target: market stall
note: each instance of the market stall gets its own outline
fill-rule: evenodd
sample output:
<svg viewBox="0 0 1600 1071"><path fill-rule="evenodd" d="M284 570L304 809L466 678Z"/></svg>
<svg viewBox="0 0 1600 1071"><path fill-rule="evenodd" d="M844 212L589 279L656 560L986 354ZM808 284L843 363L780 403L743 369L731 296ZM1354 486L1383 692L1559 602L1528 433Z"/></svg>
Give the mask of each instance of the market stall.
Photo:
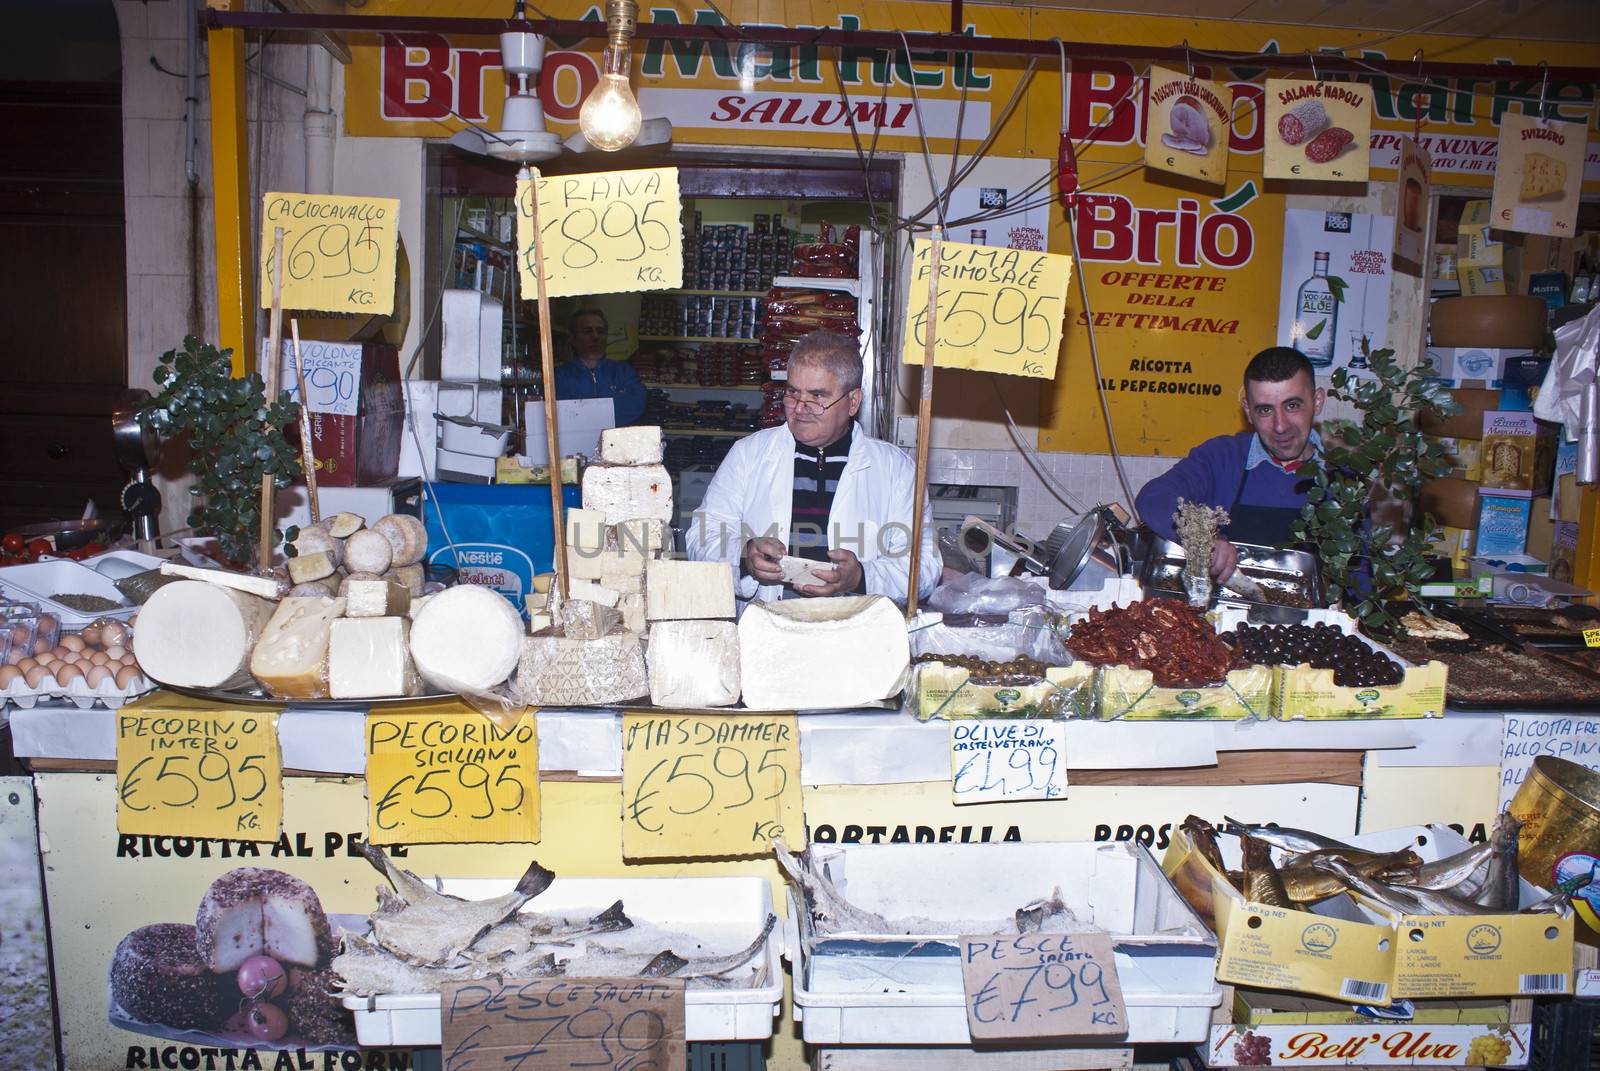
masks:
<svg viewBox="0 0 1600 1071"><path fill-rule="evenodd" d="M1600 857L1600 614L1593 605L1599 330L1585 156L1600 61L1592 46L1398 33L1409 60L1324 53L1319 29L1275 26L1257 48L1226 22L1130 19L1131 46L1076 13L893 3L869 12L687 14L614 0L594 14L422 10L404 2L332 14L208 9L219 347L192 337L160 358L119 419L136 523L0 533L0 696L13 755L27 766L5 828L39 864L62 1067L894 1067L1575 1066L1594 1036ZM246 38L346 64L339 79L308 73L307 116L339 86L339 168L308 149L306 182L250 172ZM181 532L159 522L160 455L187 465L195 499ZM43 974L37 946L6 933L19 973Z"/></svg>

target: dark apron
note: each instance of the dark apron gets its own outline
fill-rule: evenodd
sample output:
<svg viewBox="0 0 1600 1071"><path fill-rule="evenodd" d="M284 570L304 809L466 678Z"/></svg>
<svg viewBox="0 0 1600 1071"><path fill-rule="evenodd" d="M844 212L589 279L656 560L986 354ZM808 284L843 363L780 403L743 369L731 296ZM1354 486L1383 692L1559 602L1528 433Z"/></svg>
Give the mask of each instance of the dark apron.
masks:
<svg viewBox="0 0 1600 1071"><path fill-rule="evenodd" d="M1230 542L1285 548L1296 542L1293 530L1301 515L1300 508L1242 505L1240 500L1251 470L1244 469L1233 500L1228 509L1230 519L1227 536Z"/></svg>

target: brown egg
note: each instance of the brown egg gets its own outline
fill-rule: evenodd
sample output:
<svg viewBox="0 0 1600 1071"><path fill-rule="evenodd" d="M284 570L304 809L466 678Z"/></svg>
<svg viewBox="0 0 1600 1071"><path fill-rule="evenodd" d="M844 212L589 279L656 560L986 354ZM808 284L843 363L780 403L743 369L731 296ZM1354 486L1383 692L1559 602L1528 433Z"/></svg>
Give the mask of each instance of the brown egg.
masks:
<svg viewBox="0 0 1600 1071"><path fill-rule="evenodd" d="M53 650L54 644L48 639L38 639L33 646L33 652L36 656L47 652Z"/></svg>
<svg viewBox="0 0 1600 1071"><path fill-rule="evenodd" d="M44 681L52 675L47 667L35 665L34 667L26 671L24 678L29 688L39 689Z"/></svg>
<svg viewBox="0 0 1600 1071"><path fill-rule="evenodd" d="M31 657L24 657L16 664L19 671L25 674L37 666L37 661Z"/></svg>
<svg viewBox="0 0 1600 1071"><path fill-rule="evenodd" d="M100 643L107 648L115 646L125 646L128 640L127 627L118 622L109 622L100 627Z"/></svg>
<svg viewBox="0 0 1600 1071"><path fill-rule="evenodd" d="M88 656L93 665L105 665L110 660L106 654L99 652L94 652Z"/></svg>
<svg viewBox="0 0 1600 1071"><path fill-rule="evenodd" d="M142 676L136 667L130 666L123 666L115 675L115 682L118 688L126 691L131 687L142 682Z"/></svg>
<svg viewBox="0 0 1600 1071"><path fill-rule="evenodd" d="M38 655L35 660L37 664L48 666L63 661L54 650Z"/></svg>
<svg viewBox="0 0 1600 1071"><path fill-rule="evenodd" d="M92 646L96 646L100 645L101 630L99 626L92 625L85 628L81 633L81 637L85 644Z"/></svg>
<svg viewBox="0 0 1600 1071"><path fill-rule="evenodd" d="M9 687L22 676L22 675L15 665L7 664L0 667L0 689L4 689Z"/></svg>
<svg viewBox="0 0 1600 1071"><path fill-rule="evenodd" d="M97 666L89 669L85 679L90 688L97 688L108 682L114 682L114 676L110 669L104 666Z"/></svg>
<svg viewBox="0 0 1600 1071"><path fill-rule="evenodd" d="M19 649L31 645L34 639L34 631L29 625L17 625L13 633L13 642Z"/></svg>
<svg viewBox="0 0 1600 1071"><path fill-rule="evenodd" d="M68 634L62 637L59 645L71 651L82 651L87 644L83 636L79 635Z"/></svg>
<svg viewBox="0 0 1600 1071"><path fill-rule="evenodd" d="M66 686L75 680L83 679L83 672L77 665L69 664L62 664L55 670L54 675L56 682L62 686Z"/></svg>
<svg viewBox="0 0 1600 1071"><path fill-rule="evenodd" d="M17 650L11 650L7 652L4 661L5 665L14 667L25 656L23 651Z"/></svg>
<svg viewBox="0 0 1600 1071"><path fill-rule="evenodd" d="M121 661L128 653L126 647L120 645L108 645L105 650L106 657L112 661Z"/></svg>
<svg viewBox="0 0 1600 1071"><path fill-rule="evenodd" d="M59 622L58 618L54 615L48 614L41 614L38 619L38 625L39 629L43 634L57 629Z"/></svg>

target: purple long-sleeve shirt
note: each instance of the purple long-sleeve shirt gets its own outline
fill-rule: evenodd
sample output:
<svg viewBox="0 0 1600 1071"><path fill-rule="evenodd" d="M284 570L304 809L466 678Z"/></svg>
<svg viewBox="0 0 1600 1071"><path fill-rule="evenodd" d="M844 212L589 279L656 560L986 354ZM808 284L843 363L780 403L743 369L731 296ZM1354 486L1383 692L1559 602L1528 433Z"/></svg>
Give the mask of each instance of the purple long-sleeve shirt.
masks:
<svg viewBox="0 0 1600 1071"><path fill-rule="evenodd" d="M1142 520L1153 530L1168 540L1177 541L1172 519L1179 498L1200 504L1229 508L1237 501L1246 505L1299 509L1305 503L1305 491L1310 482L1307 472L1289 474L1272 462L1252 430L1210 439L1196 447L1166 473L1146 484L1136 497L1136 507ZM1248 469L1241 496L1240 484Z"/></svg>

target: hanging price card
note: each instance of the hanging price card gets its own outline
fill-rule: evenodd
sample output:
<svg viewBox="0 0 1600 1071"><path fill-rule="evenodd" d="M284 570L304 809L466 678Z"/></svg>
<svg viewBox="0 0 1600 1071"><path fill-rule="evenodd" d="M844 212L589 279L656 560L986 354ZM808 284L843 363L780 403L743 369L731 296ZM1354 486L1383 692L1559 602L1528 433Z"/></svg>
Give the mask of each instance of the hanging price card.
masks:
<svg viewBox="0 0 1600 1071"><path fill-rule="evenodd" d="M1362 83L1267 79L1265 95L1264 176L1269 179L1277 178L1334 181L1367 181L1369 168L1372 100L1372 88Z"/></svg>
<svg viewBox="0 0 1600 1071"><path fill-rule="evenodd" d="M291 193L266 193L263 199L261 253L261 307L270 308L275 270L274 241L276 228L284 228L284 274L282 300L283 308L388 315L393 311L396 267L398 199Z"/></svg>
<svg viewBox="0 0 1600 1071"><path fill-rule="evenodd" d="M792 847L805 844L799 778L800 756L797 722L793 714L653 715L629 713L623 721L623 855L628 858L749 856L769 853L771 840L780 839Z"/></svg>
<svg viewBox="0 0 1600 1071"><path fill-rule="evenodd" d="M1049 379L1054 378L1073 258L1063 255L944 242L940 246L938 309L935 342L935 366L967 369ZM914 264L909 289L903 355L904 364L922 364L926 343L930 241L916 240L913 244Z"/></svg>
<svg viewBox="0 0 1600 1071"><path fill-rule="evenodd" d="M530 299L536 294L532 191L537 183L539 228L548 298L678 288L682 286L682 229L677 168L660 168L566 176L534 177L517 181L517 237L522 295Z"/></svg>
<svg viewBox="0 0 1600 1071"><path fill-rule="evenodd" d="M1508 112L1501 120L1490 218L1494 228L1561 237L1572 237L1576 223L1580 188L1585 167L1587 124L1546 120Z"/></svg>
<svg viewBox="0 0 1600 1071"><path fill-rule="evenodd" d="M533 713L524 713L514 726L504 727L485 715L464 709L412 709L398 712L369 714L366 723L366 782L369 805L369 841L380 844L537 842L540 835L540 802L536 724Z"/></svg>
<svg viewBox="0 0 1600 1071"><path fill-rule="evenodd" d="M1079 933L1036 933L1021 935L962 936L959 944L969 1031L973 1040L1076 1037L1121 1037L1127 1033L1127 1016L1109 935L1102 931Z"/></svg>
<svg viewBox="0 0 1600 1071"><path fill-rule="evenodd" d="M1232 126L1231 91L1221 83L1195 78L1182 72L1152 66L1150 73L1148 136L1145 151L1145 165L1156 170L1170 172L1220 185L1225 184L1228 165L1229 136Z"/></svg>
<svg viewBox="0 0 1600 1071"><path fill-rule="evenodd" d="M953 797L955 804L1020 800L1065 798L1067 783L1065 725L1061 721L1011 718L999 719L956 719L949 722Z"/></svg>
<svg viewBox="0 0 1600 1071"><path fill-rule="evenodd" d="M440 996L441 1060L443 1071L566 1071L577 1067L602 1071L660 1071L686 1067L684 982L677 979L620 978L505 980L491 978L481 981L447 983Z"/></svg>
<svg viewBox="0 0 1600 1071"><path fill-rule="evenodd" d="M129 706L117 712L117 828L119 833L260 840L276 840L282 823L283 795L276 712L254 713L221 710L165 711Z"/></svg>

